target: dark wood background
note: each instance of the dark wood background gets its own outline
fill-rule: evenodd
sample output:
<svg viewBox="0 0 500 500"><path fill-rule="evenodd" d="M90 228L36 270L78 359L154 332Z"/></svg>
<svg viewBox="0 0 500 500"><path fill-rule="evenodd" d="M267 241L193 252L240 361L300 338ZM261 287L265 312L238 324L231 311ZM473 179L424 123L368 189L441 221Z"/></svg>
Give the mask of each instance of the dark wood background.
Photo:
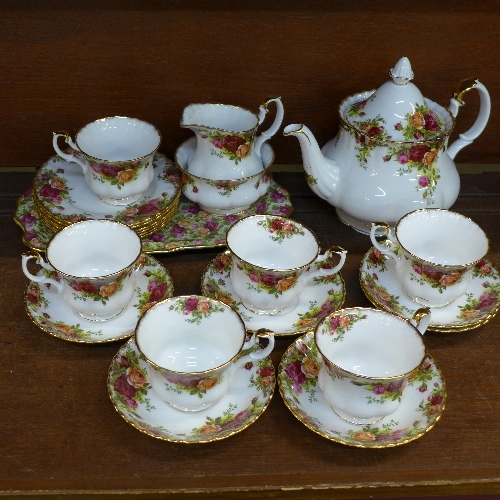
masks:
<svg viewBox="0 0 500 500"><path fill-rule="evenodd" d="M24 0L3 0L0 4L0 166L38 166L54 153L51 144L53 130L67 129L71 134L94 119L113 115L132 116L148 120L160 129L164 139L160 150L171 157L181 142L193 133L179 127L182 110L191 102L219 102L243 106L255 111L268 96L282 96L285 109L284 125L296 122L308 124L321 145L336 134L338 127L337 106L345 96L382 85L388 78L388 72L402 55L410 58L415 75L415 83L427 97L447 106L457 82L464 78L476 77L489 88L494 106L490 123L478 141L456 157L460 163L498 163L496 135L500 129L500 116L494 108L500 100L500 50L500 8L497 0L430 2L415 1L357 2L349 0L254 0L246 3L227 0L86 1ZM298 142L279 133L272 141L278 164L302 162ZM458 118L457 132L464 132L476 117L479 98L470 91Z"/></svg>

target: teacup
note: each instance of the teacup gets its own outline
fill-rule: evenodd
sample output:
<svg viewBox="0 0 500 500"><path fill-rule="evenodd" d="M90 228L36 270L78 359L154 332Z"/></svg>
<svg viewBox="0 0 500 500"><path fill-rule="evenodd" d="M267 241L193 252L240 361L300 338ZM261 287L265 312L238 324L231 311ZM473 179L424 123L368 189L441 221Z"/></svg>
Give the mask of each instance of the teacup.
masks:
<svg viewBox="0 0 500 500"><path fill-rule="evenodd" d="M227 245L232 255L231 282L233 290L241 300L243 306L257 314L277 314L294 305L304 287L313 285L316 280L323 280L339 271L345 263L346 251L340 247L331 247L324 255L319 255L320 246L314 233L303 225L291 219L269 215L256 215L241 219L228 230L226 238ZM333 253L340 255L340 262L334 267L330 261Z"/></svg>
<svg viewBox="0 0 500 500"><path fill-rule="evenodd" d="M30 280L54 287L73 310L82 317L91 321L106 321L114 318L123 311L133 297L135 286L134 268L141 254L142 245L140 237L131 229L123 224L107 220L89 220L71 224L52 237L46 248L46 262L37 252L29 252L22 255L22 266L24 273ZM40 275L34 275L27 269L27 262L34 257L45 271ZM55 270L55 279L50 278Z"/></svg>
<svg viewBox="0 0 500 500"><path fill-rule="evenodd" d="M430 321L430 308L419 309L412 320L408 321L397 316L379 310L364 308L347 308L333 313L322 320L316 328L314 338L323 362L318 377L318 382L326 400L336 414L350 423L363 425L372 424L393 413L399 408L407 382L423 362L426 352L422 337Z"/></svg>
<svg viewBox="0 0 500 500"><path fill-rule="evenodd" d="M257 332L247 342L244 323L236 312L222 302L203 296L180 296L167 299L152 306L138 322L135 335L138 348L148 363L149 378L153 389L158 396L173 407L181 411L194 412L201 411L211 406L221 399L228 391L236 371L247 362L264 358L270 354L274 346L274 338L271 334ZM267 338L269 342L265 349L258 348L258 338ZM254 348L249 352L242 351Z"/></svg>
<svg viewBox="0 0 500 500"><path fill-rule="evenodd" d="M74 142L66 131L54 132L53 137L53 146L57 154L68 161L75 162L81 166L85 179L91 190L99 196L104 202L114 205L125 205L136 202L146 190L154 178L152 161L154 154L160 145L161 135L157 128L147 122L135 118L123 117L110 117L97 120L88 124L78 131ZM62 152L57 142L61 135L74 151L70 154ZM76 154L81 153L83 158Z"/></svg>
<svg viewBox="0 0 500 500"><path fill-rule="evenodd" d="M458 213L441 209L422 209L408 213L397 222L393 236L389 226L384 222L372 223L371 240L375 247L382 253L394 259L398 278L409 298L418 304L430 307L443 307L460 297L467 291L471 278L471 270L488 252L489 244L488 239L483 230L472 220ZM386 231L387 237L385 244L379 244L374 236L378 228Z"/></svg>
<svg viewBox="0 0 500 500"><path fill-rule="evenodd" d="M183 176L183 183L182 192L189 199L197 203L204 210L210 213L221 215L235 214L246 210L269 190L270 176L268 169L274 161L274 152L267 142L262 145L262 156L263 168L257 173L248 177L238 178L230 180L217 180L201 177L188 172L188 160L194 153L196 149L196 138L191 138L183 143L176 152L176 163Z"/></svg>

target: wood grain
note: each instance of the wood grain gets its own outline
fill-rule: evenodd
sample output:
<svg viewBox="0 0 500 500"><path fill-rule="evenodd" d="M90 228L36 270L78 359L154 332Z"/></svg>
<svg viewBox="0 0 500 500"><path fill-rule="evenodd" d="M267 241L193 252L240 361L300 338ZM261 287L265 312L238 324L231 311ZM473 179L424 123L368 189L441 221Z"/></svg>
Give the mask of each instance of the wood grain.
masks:
<svg viewBox="0 0 500 500"><path fill-rule="evenodd" d="M29 188L33 174L2 173L0 185L0 311L3 319L0 329L0 376L3 397L0 407L1 450L0 493L31 497L42 493L52 498L64 493L79 493L106 499L139 492L150 498L198 498L202 492L206 498L312 498L316 499L500 493L500 385L498 381L498 356L500 351L499 318L474 331L454 334L426 333L425 343L439 365L447 384L449 397L444 414L433 430L413 443L392 449L372 450L355 449L328 441L308 430L288 411L277 390L268 409L254 425L229 439L205 445L188 445L160 442L135 430L116 413L107 395L106 377L109 364L121 343L95 346L77 345L51 337L32 324L25 312L22 298L27 281L21 271L20 255L25 249L21 243L21 230L11 221L16 197ZM347 289L346 306L370 306L358 283L358 268L362 256L370 246L368 239L339 222L332 207L315 196L298 173L275 174L278 182L290 190L296 207L294 217L314 230L324 248L338 243L350 251L343 271ZM463 176L462 192L454 208L476 220L491 238L490 260L499 268L500 173ZM219 251L203 250L157 256L172 275L176 294L199 293L199 280L206 265ZM275 368L293 338L278 338L272 358Z"/></svg>
<svg viewBox="0 0 500 500"><path fill-rule="evenodd" d="M114 1L6 0L0 4L0 111L0 166L39 166L54 153L51 145L52 131L65 129L74 134L80 127L98 118L115 115L132 116L148 120L160 129L164 139L160 150L172 158L177 147L192 133L179 127L182 110L191 102L220 102L244 106L254 111L269 96L281 95L285 109L284 125L295 122L306 123L322 145L337 133L338 125L337 106L347 95L377 87L388 79L388 72L402 55L410 58L415 74L415 82L425 95L446 106L458 81L463 78L477 77L489 88L494 106L488 127L478 140L458 155L458 162L498 162L496 136L500 123L494 104L500 100L500 57L497 48L500 31L500 13L496 0L478 2L454 1L445 3L390 0L386 2L316 1L255 0L247 4L226 0L181 2L174 0L136 2L131 0ZM298 143L279 134L272 141L278 163L301 163ZM455 134L466 131L477 115L478 97L472 91L466 97L467 105L461 110Z"/></svg>

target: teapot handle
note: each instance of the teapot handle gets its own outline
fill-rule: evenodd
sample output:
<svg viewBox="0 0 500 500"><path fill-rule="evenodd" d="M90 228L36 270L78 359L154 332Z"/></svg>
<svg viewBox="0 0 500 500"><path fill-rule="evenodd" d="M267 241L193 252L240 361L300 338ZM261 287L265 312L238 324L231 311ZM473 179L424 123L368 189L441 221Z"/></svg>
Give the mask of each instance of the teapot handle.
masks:
<svg viewBox="0 0 500 500"><path fill-rule="evenodd" d="M284 115L284 109L280 97L272 98L267 101L260 106L258 119L259 121L259 126L262 123L268 111L268 107L271 102L275 102L276 106L276 115L274 120L271 126L265 131L260 134L255 140L254 145L254 149L260 158L260 151L263 143L275 135L282 123Z"/></svg>
<svg viewBox="0 0 500 500"><path fill-rule="evenodd" d="M473 125L467 132L460 134L458 139L447 148L447 152L450 158L454 159L456 155L460 150L469 145L482 133L488 121L491 107L491 103L489 94L485 86L475 79L467 79L459 82L457 86L457 90L450 102L449 110L455 118L458 113L459 107L465 104L463 100L463 95L471 89L475 89L479 92L480 100L480 107L478 115Z"/></svg>

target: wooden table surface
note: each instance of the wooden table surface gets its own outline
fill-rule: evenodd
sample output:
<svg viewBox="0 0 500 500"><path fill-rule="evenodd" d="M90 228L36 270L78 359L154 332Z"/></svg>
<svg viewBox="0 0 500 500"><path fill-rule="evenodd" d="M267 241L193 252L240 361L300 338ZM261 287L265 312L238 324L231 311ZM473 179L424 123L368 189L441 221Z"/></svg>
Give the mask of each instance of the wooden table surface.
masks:
<svg viewBox="0 0 500 500"><path fill-rule="evenodd" d="M24 310L23 295L27 282L21 270L22 232L12 219L16 198L30 187L33 173L1 173L0 178L1 269L0 298L2 321L0 340L0 438L0 492L24 495L74 493L98 494L101 499L124 493L143 492L152 498L168 492L171 498L190 498L204 492L206 498L234 498L236 490L241 498L324 498L397 497L427 495L500 493L500 447L499 318L474 331L450 334L427 332L425 342L441 369L449 391L445 412L433 430L414 442L395 448L378 450L356 449L329 441L310 431L289 412L276 389L272 402L261 418L246 430L223 441L206 444L174 444L156 440L135 430L117 414L107 395L106 378L111 359L123 342L100 345L78 345L57 339L36 328ZM301 174L284 172L275 174L276 180L291 192L295 207L294 218L316 231L323 248L339 244L350 252L342 272L346 283L346 306L370 306L357 281L361 257L370 246L369 238L340 223L332 207L310 192ZM461 195L453 208L476 220L489 236L491 244L489 257L497 268L500 264L500 173L462 176ZM199 293L200 277L208 262L221 250L206 250L156 255L172 275L176 295ZM275 367L294 337L278 337L272 357Z"/></svg>

